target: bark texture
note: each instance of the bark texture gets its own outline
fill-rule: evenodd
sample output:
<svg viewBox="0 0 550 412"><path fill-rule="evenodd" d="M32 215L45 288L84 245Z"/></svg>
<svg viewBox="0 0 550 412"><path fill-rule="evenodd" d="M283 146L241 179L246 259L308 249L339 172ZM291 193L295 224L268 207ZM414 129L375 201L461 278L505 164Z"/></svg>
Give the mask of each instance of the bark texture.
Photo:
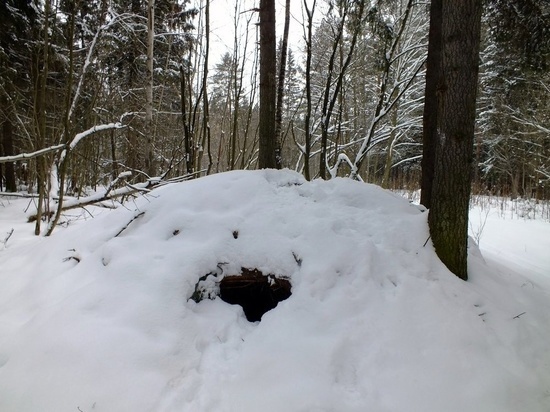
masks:
<svg viewBox="0 0 550 412"><path fill-rule="evenodd" d="M435 160L435 156L437 137L437 118L438 106L437 91L440 80L441 47L442 23L442 0L432 0L430 7L430 20L428 53L426 65L426 81L423 120L423 150L422 157L421 196L420 203L429 209L431 206L431 199Z"/></svg>
<svg viewBox="0 0 550 412"><path fill-rule="evenodd" d="M259 13L260 17L260 108L259 131L259 155L258 164L259 168L276 168L276 144L275 125L276 103L276 47L275 24L275 4L274 0L261 0Z"/></svg>
<svg viewBox="0 0 550 412"><path fill-rule="evenodd" d="M441 81L438 87L437 142L429 224L431 237L437 253L442 262L455 274L462 279L467 280L467 240L469 204L472 170L476 96L478 75L480 31L482 6L480 0L465 0L458 2L442 2L442 37L440 69Z"/></svg>

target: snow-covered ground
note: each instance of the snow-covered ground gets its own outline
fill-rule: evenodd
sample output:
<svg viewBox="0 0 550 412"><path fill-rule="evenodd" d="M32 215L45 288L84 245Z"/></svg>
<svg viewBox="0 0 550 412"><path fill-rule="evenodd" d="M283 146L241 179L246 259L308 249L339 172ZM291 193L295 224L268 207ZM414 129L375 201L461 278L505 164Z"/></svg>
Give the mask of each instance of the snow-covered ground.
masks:
<svg viewBox="0 0 550 412"><path fill-rule="evenodd" d="M546 412L550 409L550 223L541 219L512 219L493 209L472 208L472 235L480 241L481 253L473 243L470 250L470 280L465 283L449 273L437 258L428 239L427 214L403 198L374 186L343 179L307 182L299 175L288 171L235 171L162 188L115 211L93 208L67 216L68 228L58 228L50 238L33 237L33 225L25 222L27 200L0 199L0 412L114 411L272 412L355 411L515 411ZM218 298L197 303L190 299L200 278L208 273L237 274L242 266L291 279L292 296L264 315L261 322L248 323L240 306L227 304Z"/></svg>
<svg viewBox="0 0 550 412"><path fill-rule="evenodd" d="M533 201L512 201L499 198L490 198L478 197L472 202L473 206L470 213L470 235L475 238L481 249L486 260L491 260L496 263L498 262L518 272L550 279L550 218L549 203L537 204Z"/></svg>

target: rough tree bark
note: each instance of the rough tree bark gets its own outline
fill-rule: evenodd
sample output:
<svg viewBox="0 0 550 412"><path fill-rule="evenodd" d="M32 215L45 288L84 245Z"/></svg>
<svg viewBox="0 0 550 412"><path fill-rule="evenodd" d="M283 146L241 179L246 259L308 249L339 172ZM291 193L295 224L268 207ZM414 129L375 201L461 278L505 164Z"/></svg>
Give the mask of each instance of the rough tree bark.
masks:
<svg viewBox="0 0 550 412"><path fill-rule="evenodd" d="M441 58L439 67L441 80L437 87L437 137L434 173L429 220L430 232L435 249L439 257L449 270L462 279L467 281L467 240L469 203L472 171L476 96L479 64L479 48L482 5L479 0L465 0L458 2L442 2L442 15Z"/></svg>
<svg viewBox="0 0 550 412"><path fill-rule="evenodd" d="M276 100L276 47L275 24L275 0L261 0L259 12L260 20L260 108L259 131L259 151L258 168L276 168L276 147L275 124Z"/></svg>
<svg viewBox="0 0 550 412"><path fill-rule="evenodd" d="M435 159L435 151L437 139L437 112L438 108L437 97L437 88L440 81L438 77L440 73L439 67L440 63L441 48L442 0L432 0L430 7L430 20L428 54L426 64L426 82L424 106L423 121L423 147L421 185L421 198L420 203L429 209L431 206L432 184L433 180Z"/></svg>

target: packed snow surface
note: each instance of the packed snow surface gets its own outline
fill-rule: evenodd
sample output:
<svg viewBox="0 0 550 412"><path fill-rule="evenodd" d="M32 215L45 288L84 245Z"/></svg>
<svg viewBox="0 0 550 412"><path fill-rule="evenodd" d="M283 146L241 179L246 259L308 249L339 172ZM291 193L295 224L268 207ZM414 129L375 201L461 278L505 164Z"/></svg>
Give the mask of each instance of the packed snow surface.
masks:
<svg viewBox="0 0 550 412"><path fill-rule="evenodd" d="M485 259L471 241L468 283L452 275L437 258L428 236L427 212L404 199L375 186L344 179L308 182L291 171L235 171L161 188L114 211L93 211L95 218L56 230L51 238L32 237L33 226L25 223L21 206L13 236L0 249L0 412L123 411L255 412L516 411L547 412L550 408L550 268L540 264L533 273L508 268L493 250L492 259ZM240 306L230 305L218 298L197 303L190 299L200 278L208 273L237 274L243 266L290 279L293 294L255 324L247 321ZM24 203L3 199L0 205L0 239L14 221L14 206Z"/></svg>

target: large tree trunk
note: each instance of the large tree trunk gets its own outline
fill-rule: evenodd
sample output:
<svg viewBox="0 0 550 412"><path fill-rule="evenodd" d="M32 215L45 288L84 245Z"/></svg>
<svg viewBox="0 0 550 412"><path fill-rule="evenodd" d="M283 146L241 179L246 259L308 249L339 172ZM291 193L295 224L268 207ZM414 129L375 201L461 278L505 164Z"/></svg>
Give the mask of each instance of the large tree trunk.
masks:
<svg viewBox="0 0 550 412"><path fill-rule="evenodd" d="M480 30L482 6L480 0L465 0L458 2L444 2L442 7L441 82L438 86L437 138L436 157L429 218L430 233L437 253L442 262L455 274L462 279L467 280L467 239L469 202L471 186L477 82L478 78Z"/></svg>
<svg viewBox="0 0 550 412"><path fill-rule="evenodd" d="M259 131L259 168L276 168L276 147L275 124L276 100L276 48L275 25L275 4L274 0L261 0L259 13L260 19L260 108Z"/></svg>
<svg viewBox="0 0 550 412"><path fill-rule="evenodd" d="M435 161L435 154L437 138L437 123L438 113L437 90L439 82L441 54L442 6L442 0L432 0L430 8L430 17L429 40L428 53L426 65L426 81L424 107L423 122L423 148L421 184L421 198L420 203L427 208L431 208L431 200Z"/></svg>

